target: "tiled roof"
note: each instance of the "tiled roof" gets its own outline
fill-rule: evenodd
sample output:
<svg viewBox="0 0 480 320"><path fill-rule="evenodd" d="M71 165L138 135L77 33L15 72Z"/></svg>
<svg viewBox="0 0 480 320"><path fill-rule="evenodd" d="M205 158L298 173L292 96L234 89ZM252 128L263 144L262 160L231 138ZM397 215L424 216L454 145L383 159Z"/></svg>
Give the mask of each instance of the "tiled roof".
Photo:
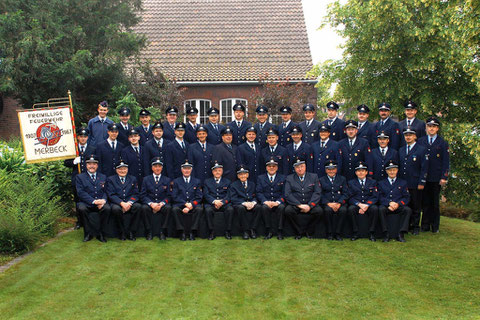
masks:
<svg viewBox="0 0 480 320"><path fill-rule="evenodd" d="M311 69L312 64L301 0L144 0L143 5L142 20L135 28L135 32L147 35L148 45L140 57L151 59L153 66L158 68L169 77L181 81L242 81L257 80L266 73L271 80L289 79L294 80L306 79L306 72Z"/></svg>

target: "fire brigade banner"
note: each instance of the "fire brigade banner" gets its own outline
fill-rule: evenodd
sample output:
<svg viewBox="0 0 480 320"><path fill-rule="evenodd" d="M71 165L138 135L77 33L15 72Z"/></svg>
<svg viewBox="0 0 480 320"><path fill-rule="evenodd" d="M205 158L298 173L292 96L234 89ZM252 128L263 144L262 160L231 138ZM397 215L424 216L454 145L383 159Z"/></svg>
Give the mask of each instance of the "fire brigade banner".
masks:
<svg viewBox="0 0 480 320"><path fill-rule="evenodd" d="M66 159L70 159L76 157L76 148L71 114L69 106L60 107L24 110L19 110L18 114L26 162L31 163L52 161Z"/></svg>

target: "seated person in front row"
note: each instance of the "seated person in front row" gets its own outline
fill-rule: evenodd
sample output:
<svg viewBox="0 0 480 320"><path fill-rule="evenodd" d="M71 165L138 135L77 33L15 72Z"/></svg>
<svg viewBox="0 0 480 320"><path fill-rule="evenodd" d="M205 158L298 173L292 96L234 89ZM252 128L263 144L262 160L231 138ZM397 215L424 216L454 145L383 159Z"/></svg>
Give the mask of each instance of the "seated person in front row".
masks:
<svg viewBox="0 0 480 320"><path fill-rule="evenodd" d="M346 178L338 174L337 162L334 160L328 160L325 166L326 175L319 179L322 191L322 201L323 209L325 213L327 221L327 237L330 241L334 238L339 241L343 241L341 234L344 221L347 214L347 207L348 191ZM334 228L334 216L338 217L336 228Z"/></svg>
<svg viewBox="0 0 480 320"><path fill-rule="evenodd" d="M238 180L235 181L230 185L227 198L230 199L231 203L234 207L235 213L239 217L241 228L243 232L242 238L247 241L250 237L255 240L256 236L256 228L258 221L259 210L257 205L255 193L255 183L251 181L248 181L249 171L247 167L242 164L237 169L237 174Z"/></svg>
<svg viewBox="0 0 480 320"><path fill-rule="evenodd" d="M257 198L259 200L260 204L261 215L264 221L266 229L265 240L272 238L273 234L272 233L273 228L278 227L277 237L279 240L283 240L283 225L285 205L285 201L283 197L283 190L286 177L278 172L278 163L276 162L274 156L266 162L266 173L258 177L256 188ZM278 221L277 226L274 226L274 222ZM275 215L277 219L273 219Z"/></svg>
<svg viewBox="0 0 480 320"><path fill-rule="evenodd" d="M139 201L139 192L137 180L134 176L128 175L128 164L121 160L116 166L116 174L109 177L108 176L106 190L111 207L111 212L115 218L118 229L120 233L119 239L126 240L126 235L128 235L128 239L134 241L135 239L135 231L137 230L139 215L141 208ZM126 223L125 218L127 214L131 216L128 226Z"/></svg>
<svg viewBox="0 0 480 320"><path fill-rule="evenodd" d="M286 198L287 204L285 211L286 218L288 217L295 229L296 235L295 239L301 239L302 235L306 235L309 239L313 238L316 224L318 220L323 219L323 211L321 205L321 189L318 177L315 173L306 172L306 168L305 159L297 158L294 164L295 173L290 175L286 179L284 193ZM302 214L309 217L306 226L301 225L299 218Z"/></svg>
<svg viewBox="0 0 480 320"><path fill-rule="evenodd" d="M377 182L371 178L367 178L368 168L364 161L360 161L355 168L355 173L357 177L348 182L349 198L350 205L348 209L348 213L350 217L353 229L353 235L351 239L353 241L358 240L358 227L356 219L357 214L364 215L362 214L367 214L369 222L370 241L376 241L375 234L375 227L378 216L378 207L376 204L378 201L378 195Z"/></svg>
<svg viewBox="0 0 480 320"><path fill-rule="evenodd" d="M142 218L145 228L146 240L152 240L154 227L158 222L161 227L160 240L166 240L169 217L172 209L170 204L171 200L171 179L167 177L163 174L163 165L162 158L158 157L154 157L151 162L151 170L153 173L144 178L141 189L142 213Z"/></svg>
<svg viewBox="0 0 480 320"><path fill-rule="evenodd" d="M234 211L227 196L229 187L231 182L226 178L223 177L223 165L217 161L214 161L211 168L213 177L206 179L204 183L204 188L203 192L205 200L204 208L209 230L209 240L213 240L215 238L214 227L214 212L221 212L224 214L225 222L225 239L232 240L231 234Z"/></svg>
<svg viewBox="0 0 480 320"><path fill-rule="evenodd" d="M408 232L410 218L412 211L408 205L410 199L410 195L408 190L407 181L397 178L398 168L398 163L392 160L386 164L386 170L388 178L379 182L380 202L379 213L383 231L385 235L384 241L389 241L389 238L387 230L386 216L389 214L397 214L401 216L401 220L399 228L399 232L396 240L400 242L405 242L404 234Z"/></svg>
<svg viewBox="0 0 480 320"><path fill-rule="evenodd" d="M107 196L105 188L106 176L97 172L98 168L98 157L92 154L86 161L87 172L77 174L75 183L78 197L78 201L76 207L78 214L82 216L84 223L84 242L91 240L94 235L100 242L107 242L102 231L102 227L108 220L110 213L110 207L107 201Z"/></svg>
<svg viewBox="0 0 480 320"><path fill-rule="evenodd" d="M189 233L189 240L195 240L195 233L198 229L199 219L202 213L202 207L201 202L203 197L200 180L191 176L193 165L187 159L181 166L181 172L182 176L177 178L173 182L172 191L173 207L172 212L175 218L177 231L181 232L180 240L185 241L186 239L186 233Z"/></svg>

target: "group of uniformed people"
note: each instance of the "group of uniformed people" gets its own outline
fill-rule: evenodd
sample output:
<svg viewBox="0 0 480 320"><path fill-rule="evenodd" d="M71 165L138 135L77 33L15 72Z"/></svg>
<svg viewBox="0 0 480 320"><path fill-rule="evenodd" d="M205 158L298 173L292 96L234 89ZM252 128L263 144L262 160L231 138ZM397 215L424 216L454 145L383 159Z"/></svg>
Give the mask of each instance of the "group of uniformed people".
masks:
<svg viewBox="0 0 480 320"><path fill-rule="evenodd" d="M115 124L107 116L109 104L105 101L98 105L98 116L90 120L87 128L80 128L77 133L79 156L64 163L73 168L72 182L77 206L78 226L84 226L84 242L96 237L102 242L106 241L102 228L112 215L115 220L122 240L134 240L139 223L143 223L147 239L152 240L155 227L161 227L160 239L166 239L169 219L174 219L180 240L194 240L200 219L206 219L211 240L215 239L214 212L221 212L225 218L225 237L230 240L234 216L239 219L243 239L256 238L258 225L261 219L266 227L265 239L270 239L276 233L278 239L283 239L284 220L288 218L295 230L295 238L312 237L316 224L322 222L326 227L328 239L342 240L341 231L346 218L350 220L353 228L352 241L358 239L357 215L367 215L369 223L370 240L375 241L376 225L380 223L384 241L390 241L386 216L393 214L400 216L396 239L404 243L406 232L417 236L420 230L439 232L439 193L448 180L449 160L448 144L438 134L440 123L437 117L430 117L424 122L416 118L417 106L412 100L405 103L405 119L398 123L391 119L391 106L386 102L378 106L380 120L374 124L368 121L370 110L366 105L357 106L358 120L345 121L337 117L339 105L334 102L327 103L328 117L323 123L315 119L316 107L310 103L303 106L305 120L297 124L292 122L292 109L287 106L280 108L282 123L276 126L269 122L268 107L260 106L256 109L257 123L253 124L244 119L246 109L240 102L233 106L234 120L224 126L219 123L219 109L208 109L209 124L197 124L198 110L193 107L186 110L187 123L177 122L178 108L166 108L166 121L152 124L148 110L142 109L139 115L141 125L135 128L129 123L130 111L127 107L119 110L120 122Z"/></svg>

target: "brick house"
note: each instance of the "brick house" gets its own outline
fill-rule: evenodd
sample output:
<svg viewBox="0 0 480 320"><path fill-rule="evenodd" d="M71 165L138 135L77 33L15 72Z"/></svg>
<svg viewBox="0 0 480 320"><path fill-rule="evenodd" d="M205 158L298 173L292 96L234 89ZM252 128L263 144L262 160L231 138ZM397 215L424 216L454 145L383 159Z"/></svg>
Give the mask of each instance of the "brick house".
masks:
<svg viewBox="0 0 480 320"><path fill-rule="evenodd" d="M280 81L288 79L290 84L305 83L311 87L311 94L308 102L316 103L315 79L307 79L306 74L312 67L312 63L301 0L145 0L143 4L142 21L135 27L135 31L146 36L149 44L140 57L150 59L153 67L158 68L171 79L175 79L179 85L185 88L183 107L196 106L199 111L199 121L203 123L207 120L206 111L211 105L220 109L222 123L232 120L231 106L237 102L243 102L247 107L250 120L254 117L255 102L251 101L252 89L261 88L259 78L268 74L268 80Z"/></svg>
<svg viewBox="0 0 480 320"><path fill-rule="evenodd" d="M307 102L316 103L316 80L307 78L306 74L312 67L312 63L301 0L144 0L143 4L142 21L134 28L135 32L143 34L147 37L148 43L140 58L150 59L153 67L157 68L184 88L183 95L185 99L180 107L195 106L199 109L199 121L203 123L207 118L206 111L211 105L220 109L222 123L232 120L232 105L238 102L244 103L248 109L247 114L250 119L254 118L255 103L252 99L252 89L261 88L259 79L267 74L270 81L283 81L288 80L290 84L304 83L311 87L311 95ZM20 134L16 110L19 106L13 98L0 96L0 139L6 139ZM278 115L274 115L273 121L278 122Z"/></svg>

